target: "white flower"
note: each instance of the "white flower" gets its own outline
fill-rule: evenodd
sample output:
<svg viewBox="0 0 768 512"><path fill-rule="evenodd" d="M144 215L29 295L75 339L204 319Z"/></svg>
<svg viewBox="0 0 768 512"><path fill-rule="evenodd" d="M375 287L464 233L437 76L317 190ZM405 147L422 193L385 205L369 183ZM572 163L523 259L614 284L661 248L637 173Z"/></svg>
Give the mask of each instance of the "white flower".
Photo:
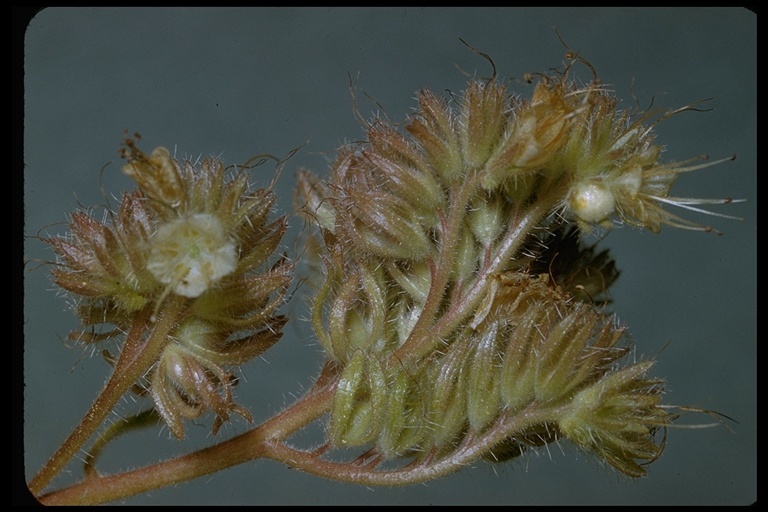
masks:
<svg viewBox="0 0 768 512"><path fill-rule="evenodd" d="M215 216L208 214L196 214L166 224L160 227L151 241L151 248L147 268L160 283L169 285L176 294L192 298L199 296L223 277L235 270L238 258L236 246L233 240L227 236L220 222Z"/></svg>

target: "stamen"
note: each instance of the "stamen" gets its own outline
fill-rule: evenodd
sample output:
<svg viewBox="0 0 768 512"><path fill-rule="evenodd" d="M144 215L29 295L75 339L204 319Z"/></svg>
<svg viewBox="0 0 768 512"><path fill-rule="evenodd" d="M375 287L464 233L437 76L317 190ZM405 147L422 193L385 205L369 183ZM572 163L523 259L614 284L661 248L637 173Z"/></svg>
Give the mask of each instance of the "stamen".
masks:
<svg viewBox="0 0 768 512"><path fill-rule="evenodd" d="M727 204L735 202L742 202L746 200L720 199L722 200L704 199L700 200L688 199L684 199L678 202L677 198L663 198L661 197L642 194L643 196L657 201L663 203L668 204L696 212L718 217L735 220L744 220L741 218L737 217L693 207L691 204Z"/></svg>

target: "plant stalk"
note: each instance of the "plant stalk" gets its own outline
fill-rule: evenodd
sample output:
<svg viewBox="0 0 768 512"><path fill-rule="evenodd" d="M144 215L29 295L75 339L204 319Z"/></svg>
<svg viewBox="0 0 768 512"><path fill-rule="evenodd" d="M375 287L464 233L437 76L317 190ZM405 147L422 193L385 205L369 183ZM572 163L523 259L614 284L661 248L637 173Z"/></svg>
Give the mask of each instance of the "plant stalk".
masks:
<svg viewBox="0 0 768 512"><path fill-rule="evenodd" d="M70 435L28 484L30 491L35 495L39 495L46 487L92 436L112 410L117 402L125 393L152 365L168 342L168 335L176 323L185 299L174 295L168 298L162 309L162 314L145 340L144 336L150 323L151 307L138 313L130 329L120 356L113 372L105 386L83 418Z"/></svg>

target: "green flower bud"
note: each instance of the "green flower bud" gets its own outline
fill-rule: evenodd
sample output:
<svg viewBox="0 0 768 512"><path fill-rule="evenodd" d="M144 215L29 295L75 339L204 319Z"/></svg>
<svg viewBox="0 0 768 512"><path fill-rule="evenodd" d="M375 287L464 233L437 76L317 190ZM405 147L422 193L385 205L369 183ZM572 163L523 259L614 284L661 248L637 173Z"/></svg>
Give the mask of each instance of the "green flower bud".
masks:
<svg viewBox="0 0 768 512"><path fill-rule="evenodd" d="M654 442L654 435L657 430L671 423L672 417L660 404L663 387L662 382L643 378L653 363L644 362L608 374L597 382L579 392L571 402L568 411L559 421L560 428L564 435L583 448L593 450L619 471L633 477L645 476L645 470L640 464L651 462L660 456L663 446Z"/></svg>
<svg viewBox="0 0 768 512"><path fill-rule="evenodd" d="M469 228L465 226L461 234L454 261L455 265L454 273L456 281L461 282L465 281L471 277L478 267L480 259L482 253L479 251L479 247Z"/></svg>
<svg viewBox="0 0 768 512"><path fill-rule="evenodd" d="M353 355L342 372L334 399L330 425L330 438L336 445L357 446L366 443L378 437L384 427L383 420L387 419L388 386L382 368L376 359L369 357L363 350L358 350Z"/></svg>
<svg viewBox="0 0 768 512"><path fill-rule="evenodd" d="M429 422L431 426L428 439L430 445L438 447L444 447L452 442L455 437L462 432L466 425L467 418L468 382L467 362L470 348L467 342L455 341L443 356L433 360L422 386L429 390Z"/></svg>
<svg viewBox="0 0 768 512"><path fill-rule="evenodd" d="M538 328L539 324L543 325L546 312L543 308L533 307L524 312L518 319L508 335L507 346L503 356L500 377L500 389L502 398L505 404L512 409L520 408L534 399L535 395L536 350L541 340L542 335Z"/></svg>
<svg viewBox="0 0 768 512"><path fill-rule="evenodd" d="M483 333L473 339L473 352L469 355L468 382L467 390L468 396L468 417L471 430L480 431L497 418L502 408L501 385L502 380L501 375L501 353L499 349L499 334L498 323L492 322Z"/></svg>
<svg viewBox="0 0 768 512"><path fill-rule="evenodd" d="M412 122L407 126L407 130L416 138L429 160L429 164L445 186L456 181L465 175L466 170L462 158L458 138L455 115L443 100L436 98L429 90L422 90L419 94L419 104L420 108Z"/></svg>
<svg viewBox="0 0 768 512"><path fill-rule="evenodd" d="M485 164L498 143L503 132L507 119L506 114L508 107L506 89L495 81L483 82L471 81L467 90L464 95L461 110L461 119L459 125L459 138L463 152L465 165L471 168L479 168Z"/></svg>
<svg viewBox="0 0 768 512"><path fill-rule="evenodd" d="M392 128L382 124L375 124L369 131L370 149L363 151L363 157L381 174L382 184L394 195L403 199L419 218L422 225L431 227L437 220L437 212L443 210L446 204L444 194L425 158L408 140Z"/></svg>
<svg viewBox="0 0 768 512"><path fill-rule="evenodd" d="M549 328L542 328L548 334L536 351L537 355L536 376L534 389L537 400L544 402L553 401L568 394L573 389L581 384L577 370L588 342L592 339L595 326L598 320L598 315L587 306L577 303L570 311L561 318L555 320Z"/></svg>
<svg viewBox="0 0 768 512"><path fill-rule="evenodd" d="M423 391L420 385L419 378L411 375L406 369L396 368L390 375L389 382L387 408L382 432L377 442L377 448L387 458L403 455L408 451L416 449L422 442L429 427L427 423L428 415Z"/></svg>
<svg viewBox="0 0 768 512"><path fill-rule="evenodd" d="M507 221L502 202L496 197L490 196L488 197L483 197L474 202L469 213L468 218L470 228L477 241L484 247L490 247L506 226Z"/></svg>
<svg viewBox="0 0 768 512"><path fill-rule="evenodd" d="M415 304L421 305L426 301L431 283L431 275L429 267L425 264L421 262L409 262L403 266L407 268L402 269L397 265L392 262L388 262L387 269L389 273L396 282L409 296Z"/></svg>

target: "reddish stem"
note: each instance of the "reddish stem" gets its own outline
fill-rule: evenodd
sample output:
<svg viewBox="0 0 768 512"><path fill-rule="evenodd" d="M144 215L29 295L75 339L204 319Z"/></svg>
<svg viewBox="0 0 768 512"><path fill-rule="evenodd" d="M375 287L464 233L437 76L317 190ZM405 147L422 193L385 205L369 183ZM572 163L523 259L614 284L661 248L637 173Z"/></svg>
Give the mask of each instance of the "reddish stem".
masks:
<svg viewBox="0 0 768 512"><path fill-rule="evenodd" d="M99 427L121 397L153 364L168 341L168 335L177 321L184 301L178 297L172 297L165 303L159 320L150 331L149 335L145 337L150 323L150 313L149 308L137 314L129 331L120 356L111 377L86 414L70 435L32 480L28 484L30 491L34 494L39 494L83 446Z"/></svg>

